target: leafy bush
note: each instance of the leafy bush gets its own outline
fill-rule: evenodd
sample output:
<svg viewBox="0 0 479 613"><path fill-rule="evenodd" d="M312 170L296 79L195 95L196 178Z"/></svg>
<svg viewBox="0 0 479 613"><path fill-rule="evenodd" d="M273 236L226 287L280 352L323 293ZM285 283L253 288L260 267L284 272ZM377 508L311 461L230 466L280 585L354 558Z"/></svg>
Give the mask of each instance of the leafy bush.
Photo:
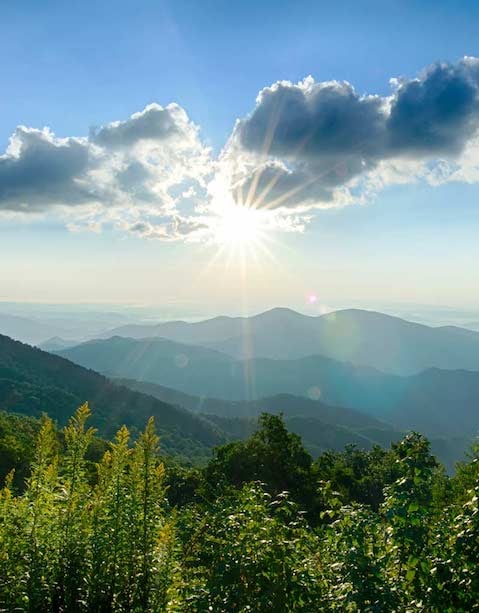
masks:
<svg viewBox="0 0 479 613"><path fill-rule="evenodd" d="M165 607L171 549L171 531L164 514L163 468L158 459L158 442L152 419L132 449L128 447L129 432L123 427L99 464L97 483L92 487L89 483L86 468L85 454L93 435L93 430L85 428L90 409L85 404L77 412L65 429L66 453L59 458L56 434L51 419L44 418L39 434L30 476L24 493L17 497L12 495L11 485L13 474L8 478L0 499L0 603L5 610L54 611L158 611Z"/></svg>
<svg viewBox="0 0 479 613"><path fill-rule="evenodd" d="M477 455L449 479L431 454L428 441L414 432L387 451L358 452L350 447L342 454L326 454L314 465L297 436L290 434L279 416L262 416L259 431L246 442L221 447L204 471L171 464L169 476L159 458L158 440L152 419L134 443L123 426L95 466L95 478L90 469L94 429L86 427L90 409L84 404L60 434L47 416L38 423L18 427L18 448L26 450L25 436L36 436L36 445L30 450L31 464L21 489L14 488L14 475L11 471L0 494L0 610L42 612L144 612L190 613L303 612L329 611L348 612L420 611L427 613L479 611L479 479ZM8 448L17 446L11 428L4 439Z"/></svg>

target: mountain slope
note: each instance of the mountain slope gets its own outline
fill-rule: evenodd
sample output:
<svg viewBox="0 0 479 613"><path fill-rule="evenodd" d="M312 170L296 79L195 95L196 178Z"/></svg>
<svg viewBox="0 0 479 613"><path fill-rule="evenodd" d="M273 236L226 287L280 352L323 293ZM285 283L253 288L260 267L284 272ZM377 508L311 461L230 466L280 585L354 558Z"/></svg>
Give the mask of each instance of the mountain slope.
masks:
<svg viewBox="0 0 479 613"><path fill-rule="evenodd" d="M62 356L88 368L92 368L109 376L124 377L159 384L191 395L234 401L254 400L283 393L306 397L319 397L328 404L358 408L364 407L380 410L387 396L384 386L390 380L390 387L399 384L403 379L368 368L359 367L320 356L315 356L294 360L283 360L259 359L244 361L234 360L224 354L199 347L187 346L162 339L149 339L139 340L116 337L110 339L91 342L57 352ZM186 357L178 362L178 356Z"/></svg>
<svg viewBox="0 0 479 613"><path fill-rule="evenodd" d="M162 444L165 451L191 457L207 455L211 447L224 441L226 437L209 423L183 409L169 405L152 397L118 385L95 372L88 370L58 356L50 354L0 335L0 408L34 416L46 412L62 425L81 403L88 401L93 412L92 424L98 428L100 434L110 437L123 422L134 432L143 428L149 416L153 415L162 437Z"/></svg>
<svg viewBox="0 0 479 613"><path fill-rule="evenodd" d="M62 338L58 336L55 336L50 338L45 341L38 344L38 347L44 351L53 352L51 353L64 349L75 346L81 343L81 341L67 340Z"/></svg>
<svg viewBox="0 0 479 613"><path fill-rule="evenodd" d="M118 379L118 382L127 387L153 396L163 401L180 406L195 412L213 414L224 417L240 417L255 418L263 412L276 413L280 412L287 416L295 416L312 417L320 419L325 423L352 428L389 428L389 425L363 412L357 410L341 407L328 405L321 401L285 393L252 401L229 401L216 398L200 397L187 394L157 384L129 379Z"/></svg>
<svg viewBox="0 0 479 613"><path fill-rule="evenodd" d="M196 323L180 322L170 322L149 326L123 326L103 335L103 339L115 335L133 338L160 337L188 344L197 344L215 349L239 359L248 359L262 357L276 359L293 359L318 354L338 360L376 368L396 374L410 375L430 368L479 370L479 332L451 326L435 328L375 312L355 309L342 310L316 317L305 316L288 309L277 308L252 317L242 318L219 317Z"/></svg>
<svg viewBox="0 0 479 613"><path fill-rule="evenodd" d="M120 382L128 387L147 393L172 404L176 404L197 412L206 413L209 420L216 424L232 438L246 438L255 430L257 423L256 418L262 412L283 413L286 425L289 429L302 437L307 448L315 456L327 449L341 450L349 443L367 449L376 444L385 447L401 438L405 432L411 429L409 423L411 415L404 419L403 429L396 428L363 412L347 408L327 405L320 401L286 394L282 394L250 402L230 402L219 399L197 397L155 384L121 378ZM471 442L469 435L453 437L445 432L430 440L433 452L444 463L450 473L454 472L454 463L461 458Z"/></svg>
<svg viewBox="0 0 479 613"><path fill-rule="evenodd" d="M185 394L231 401L257 400L283 393L301 397L320 398L325 404L355 409L368 413L401 429L417 429L431 436L474 436L479 427L479 373L470 371L450 371L431 369L410 377L402 377L384 373L374 369L337 361L321 356L314 356L293 360L256 359L247 361L235 361L218 353L207 353L178 366L174 362L175 346L169 345L170 357L153 363L148 363L151 340L139 341L131 339L113 339L61 351L63 356L112 375L132 378L174 388ZM175 345L178 354L184 350L185 345ZM131 355L140 357L131 365Z"/></svg>
<svg viewBox="0 0 479 613"><path fill-rule="evenodd" d="M120 382L130 388L150 394L158 398L194 411L207 414L207 418L226 432L233 438L247 438L257 428L257 418L262 412L282 413L287 427L302 437L305 444L312 454L316 456L328 449L340 450L349 443L362 448L369 449L375 444L386 446L402 437L404 433L368 415L352 409L329 406L320 401L284 394L249 402L230 402L220 399L196 397L154 384L121 378Z"/></svg>
<svg viewBox="0 0 479 613"><path fill-rule="evenodd" d="M202 377L211 377L216 373L220 376L236 364L233 358L214 350L192 345L186 345L163 339L155 338L140 340L118 337L107 339L90 341L55 353L85 367L91 368L108 376L123 377L162 383L179 390L184 389L185 383L194 390L203 386Z"/></svg>

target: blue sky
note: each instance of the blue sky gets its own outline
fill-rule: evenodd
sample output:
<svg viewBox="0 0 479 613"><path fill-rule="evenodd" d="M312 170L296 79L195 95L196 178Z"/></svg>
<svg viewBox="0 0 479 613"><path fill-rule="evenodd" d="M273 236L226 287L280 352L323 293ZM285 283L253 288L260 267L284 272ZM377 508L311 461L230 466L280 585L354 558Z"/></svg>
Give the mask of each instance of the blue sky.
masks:
<svg viewBox="0 0 479 613"><path fill-rule="evenodd" d="M193 156L199 167L200 148L212 147L213 161L232 134L236 120L252 114L259 90L284 79L296 84L311 74L317 83L332 80L351 82L359 95L391 96L391 77L413 78L434 62L458 63L464 56L479 57L479 6L473 2L298 2L154 1L47 2L11 2L1 7L0 47L4 60L0 65L0 145L3 153L17 125L40 129L47 125L58 138L87 137L91 128L126 120L152 103L177 103L200 130ZM88 220L95 232L85 231L76 217L77 207L60 216L42 200L32 215L12 216L13 204L7 204L9 215L0 219L0 300L117 302L187 304L197 311L259 309L281 303L299 308L307 295L317 295L321 304L400 302L479 307L475 268L479 250L475 239L479 221L478 184L455 180L435 186L421 180L384 186L359 205L311 208L304 231L283 233L269 226L264 239L272 256L255 255L245 274L239 259L223 244L218 258L211 264L218 246L203 238L195 242L160 240L156 217L129 211L117 220ZM200 224L197 199L181 217L181 223ZM181 185L188 189L193 176L184 172ZM120 228L137 229L136 234Z"/></svg>
<svg viewBox="0 0 479 613"><path fill-rule="evenodd" d="M164 104L174 101L184 106L216 147L223 146L235 119L250 112L259 89L280 79L299 80L311 73L317 80L347 79L363 92L387 93L389 77L402 75L413 76L426 65L439 60L453 61L465 55L478 55L479 7L476 2L406 1L323 2L245 1L237 3L223 0L210 1L111 0L75 2L23 1L3 3L0 24L0 49L5 60L0 67L2 89L0 134L4 145L16 125L22 123L33 126L49 125L60 135L85 134L90 127L125 117L154 101Z"/></svg>

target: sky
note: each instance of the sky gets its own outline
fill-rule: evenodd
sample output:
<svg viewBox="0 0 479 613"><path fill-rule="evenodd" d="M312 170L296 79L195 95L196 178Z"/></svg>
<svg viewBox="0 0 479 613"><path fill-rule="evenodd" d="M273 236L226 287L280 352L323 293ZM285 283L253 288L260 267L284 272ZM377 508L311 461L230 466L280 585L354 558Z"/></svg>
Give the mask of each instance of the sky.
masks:
<svg viewBox="0 0 479 613"><path fill-rule="evenodd" d="M479 6L475 3L386 1L343 2L113 1L71 3L21 0L0 5L0 181L0 301L164 305L170 313L203 314L253 312L279 305L308 310L342 306L404 304L479 309L477 262L479 255Z"/></svg>

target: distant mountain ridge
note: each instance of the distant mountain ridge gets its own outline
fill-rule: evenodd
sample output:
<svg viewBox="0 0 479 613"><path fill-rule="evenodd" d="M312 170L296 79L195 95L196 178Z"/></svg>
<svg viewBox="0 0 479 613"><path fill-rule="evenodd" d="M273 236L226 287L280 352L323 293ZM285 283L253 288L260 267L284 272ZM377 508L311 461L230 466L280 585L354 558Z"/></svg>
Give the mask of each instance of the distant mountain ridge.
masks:
<svg viewBox="0 0 479 613"><path fill-rule="evenodd" d="M38 321L33 319L17 315L12 315L0 312L0 334L25 342L36 344L49 337L55 337L58 333L58 327L47 322Z"/></svg>
<svg viewBox="0 0 479 613"><path fill-rule="evenodd" d="M369 427L373 428L390 427L389 425L372 416L354 409L327 405L321 401L285 393L252 401L228 401L218 398L200 397L183 393L171 388L152 383L139 381L132 379L117 379L118 383L130 388L155 397L170 404L178 405L197 413L210 413L225 417L256 417L263 412L281 412L286 415L300 415L306 417L316 417L327 423L355 428L362 428Z"/></svg>
<svg viewBox="0 0 479 613"><path fill-rule="evenodd" d="M285 394L250 402L233 402L212 398L201 398L181 393L175 390L154 384L121 378L120 382L127 387L150 394L162 400L179 405L205 415L211 421L234 438L246 438L255 430L258 416L263 412L274 413L282 413L286 424L289 429L301 436L308 449L316 456L328 449L341 449L349 443L367 449L376 444L387 446L403 437L404 433L379 420L358 411L341 407L331 407L319 401Z"/></svg>
<svg viewBox="0 0 479 613"><path fill-rule="evenodd" d="M81 344L81 341L68 340L58 336L54 336L39 344L38 348L44 351L53 352L57 351L71 347Z"/></svg>
<svg viewBox="0 0 479 613"><path fill-rule="evenodd" d="M356 309L348 309L317 316L303 315L289 309L278 308L250 317L219 317L195 323L176 321L144 326L127 325L107 332L101 338L120 336L139 339L159 337L177 342L214 349L238 359L268 358L275 359L297 359L319 354L339 361L347 361L359 365L373 367L392 374L407 375L415 374L429 368L479 370L479 332L454 326L432 327L376 312Z"/></svg>
<svg viewBox="0 0 479 613"><path fill-rule="evenodd" d="M97 427L101 436L111 437L121 424L126 424L135 435L142 428L150 415L155 417L164 452L190 459L204 459L209 456L212 448L236 437L246 435L255 427L254 416L263 409L274 412L283 411L289 428L305 437L309 449L316 454L327 448L341 448L349 442L367 448L376 443L387 444L401 432L367 416L339 407L328 407L321 401L311 401L286 395L269 398L250 404L242 413L253 414L251 418L192 414L180 406L165 402L155 397L152 389L136 391L64 359L0 335L0 408L36 417L45 411L62 426L79 405L88 400L93 411L92 425ZM201 365L214 366L215 380L221 381L216 369L217 364L223 364L223 374L232 373L238 367L232 358L194 346L193 366ZM440 454L450 468L465 448L465 440L458 436L451 447L448 440L438 441ZM459 403L461 410L445 413L459 423L464 423L464 412ZM188 367L184 360L188 355L184 354L176 368L184 372ZM346 369L339 378L339 386L344 387L346 380L341 378L353 366L341 365ZM200 358L204 350L215 362L205 362ZM288 362L266 360L266 364L280 364L288 366ZM338 363L325 359L324 366L329 363L332 368ZM465 381L458 381L469 392ZM461 375L477 375L477 373L457 373ZM274 381L279 373L271 372ZM371 369L358 369L369 374ZM176 345L170 342L169 351ZM181 351L189 348L181 344ZM379 377L392 377L377 373ZM430 382L431 387L437 387L434 382Z"/></svg>

